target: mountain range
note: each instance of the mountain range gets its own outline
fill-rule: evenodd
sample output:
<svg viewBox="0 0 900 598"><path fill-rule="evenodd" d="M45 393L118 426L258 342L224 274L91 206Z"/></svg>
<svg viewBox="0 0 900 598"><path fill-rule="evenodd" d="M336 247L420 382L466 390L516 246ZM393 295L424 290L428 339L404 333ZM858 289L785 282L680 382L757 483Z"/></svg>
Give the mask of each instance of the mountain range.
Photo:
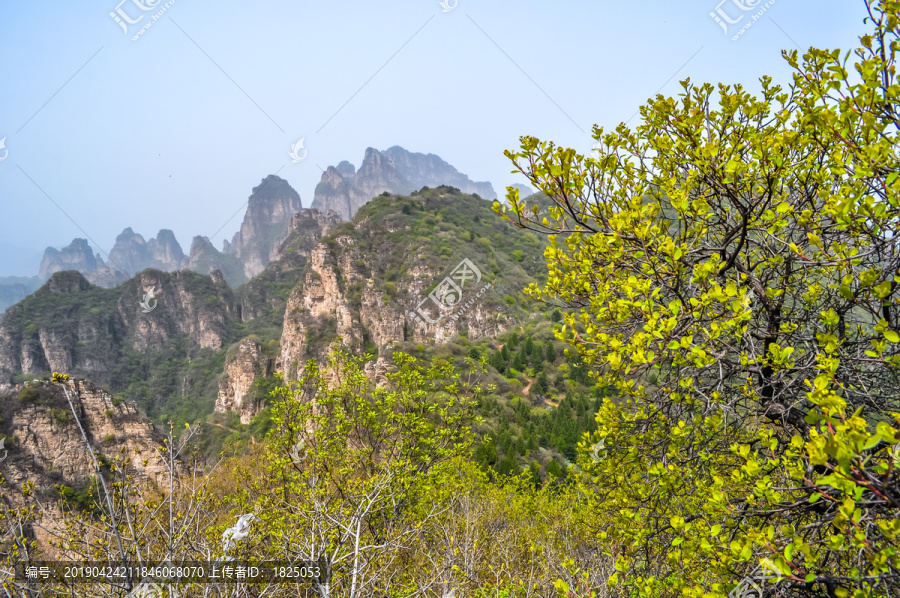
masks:
<svg viewBox="0 0 900 598"><path fill-rule="evenodd" d="M292 216L303 208L300 196L286 180L271 174L252 190L240 229L230 241L224 240L219 251L207 237L195 236L186 254L171 230L163 229L149 240L129 227L124 229L104 259L91 248L87 239L77 238L61 249L47 247L36 277L0 278L0 312L27 296L55 273L68 270L78 271L93 285L112 288L125 282L136 273L149 268L170 272L187 269L206 274L214 270L221 271L228 285L235 288L261 273L273 258L276 249L285 236ZM312 206L324 214L333 211L343 220L348 220L372 198L383 193L406 194L423 187L453 186L465 193L475 193L487 200L497 197L490 182L474 182L436 155L410 152L397 145L384 151L368 148L358 171L348 160L327 168L315 190Z"/></svg>

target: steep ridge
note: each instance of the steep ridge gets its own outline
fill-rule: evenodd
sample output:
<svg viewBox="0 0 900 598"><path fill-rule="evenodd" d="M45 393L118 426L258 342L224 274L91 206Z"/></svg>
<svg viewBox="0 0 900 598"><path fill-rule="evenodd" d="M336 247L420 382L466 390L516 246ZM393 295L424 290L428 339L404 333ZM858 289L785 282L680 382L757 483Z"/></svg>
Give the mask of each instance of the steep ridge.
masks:
<svg viewBox="0 0 900 598"><path fill-rule="evenodd" d="M360 208L377 195L384 193L405 195L423 187L453 186L465 193L477 194L486 199L495 199L497 196L489 182L474 182L436 155L410 152L399 146L394 146L384 151L367 148L359 170L347 161L342 161L337 167L329 166L323 174L315 192L312 207L325 211L333 210L345 220L350 220Z"/></svg>

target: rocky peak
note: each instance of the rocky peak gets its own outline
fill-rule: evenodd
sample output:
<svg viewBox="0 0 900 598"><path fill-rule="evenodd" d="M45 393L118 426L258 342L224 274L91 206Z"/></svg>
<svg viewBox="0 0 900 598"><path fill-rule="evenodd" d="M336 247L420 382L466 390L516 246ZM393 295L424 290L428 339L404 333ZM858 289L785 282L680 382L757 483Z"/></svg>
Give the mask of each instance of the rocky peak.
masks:
<svg viewBox="0 0 900 598"><path fill-rule="evenodd" d="M364 160L355 176L354 183L362 191L371 198L386 191L397 194L408 194L417 188L397 169L393 158L390 154L384 153L370 147L366 149Z"/></svg>
<svg viewBox="0 0 900 598"><path fill-rule="evenodd" d="M46 249L39 271L39 275L44 281L56 272L67 270L76 270L83 273L87 273L96 270L98 266L96 258L86 239L76 238L66 247L60 250L50 247Z"/></svg>
<svg viewBox="0 0 900 598"><path fill-rule="evenodd" d="M57 272L52 275L45 285L38 290L36 294L47 293L59 294L68 293L74 293L90 289L91 285L84 275L78 271L70 270Z"/></svg>
<svg viewBox="0 0 900 598"><path fill-rule="evenodd" d="M225 246L226 250L233 253L243 264L246 277L251 278L262 272L268 263L270 254L275 246L280 242L287 230L291 217L303 207L299 194L283 179L274 175L268 175L252 192L241 228L235 235L231 243Z"/></svg>
<svg viewBox="0 0 900 598"><path fill-rule="evenodd" d="M92 287L81 273L69 271L57 273L33 296L8 309L0 321L0 390L8 390L17 374L41 375L54 371L67 372L114 386L118 381L113 377L124 347L142 354L171 348L176 339L186 340L189 347L216 351L226 346L237 310L233 294L219 273L204 277L192 271L164 272L149 268L115 289L99 289ZM47 295L90 293L87 298L47 296Z"/></svg>
<svg viewBox="0 0 900 598"><path fill-rule="evenodd" d="M355 166L351 163L345 160L337 164L336 170L343 176L351 176L355 175L356 171Z"/></svg>
<svg viewBox="0 0 900 598"><path fill-rule="evenodd" d="M117 237L115 245L109 254L109 266L124 272L130 275L148 268L154 268L172 272L180 267L185 256L172 231L164 229L159 232L156 239L152 238L148 241L128 227Z"/></svg>
<svg viewBox="0 0 900 598"><path fill-rule="evenodd" d="M280 259L288 252L308 257L322 238L340 225L342 221L338 214L330 210L326 214L316 209L311 208L301 210L292 217L285 238L273 252L271 257L272 261Z"/></svg>
<svg viewBox="0 0 900 598"><path fill-rule="evenodd" d="M323 174L320 182L316 188L312 207L324 211L333 210L345 220L352 219L360 207L376 196L385 192L403 195L425 186L434 187L445 185L456 187L465 193L476 193L484 199L495 199L497 196L489 182L474 182L439 157L433 154L412 153L398 146L394 146L384 151L367 148L359 170L355 171L351 163L343 160L337 167L329 166Z"/></svg>
<svg viewBox="0 0 900 598"><path fill-rule="evenodd" d="M475 182L435 154L426 154L410 152L399 146L394 146L382 152L389 157L395 168L412 183L415 189L419 189L424 186L433 187L444 185L455 187L464 193L478 194L482 198L491 200L496 199L497 195L490 182Z"/></svg>
<svg viewBox="0 0 900 598"><path fill-rule="evenodd" d="M110 266L124 271L129 275L141 270L149 260L149 253L146 241L141 234L134 233L133 228L127 227L117 236L115 244L109 254L108 259Z"/></svg>
<svg viewBox="0 0 900 598"><path fill-rule="evenodd" d="M168 229L161 229L158 233L156 239L152 239L148 242L148 246L151 251L152 259L164 267L160 268L169 271L175 270L180 268L185 256L181 247L172 231Z"/></svg>
<svg viewBox="0 0 900 598"><path fill-rule="evenodd" d="M31 525L24 532L35 539L38 550L49 557L56 554L54 544L63 530L58 511L59 485L80 490L86 488L97 475L89 451L110 459L122 459L116 466L137 483L151 481L160 489L168 488L167 468L160 451L164 444L161 436L133 402L123 400L85 380L71 380L61 384L40 381L28 382L2 397L2 431L7 440L5 458L0 466L4 478L10 483L5 486L6 499L16 506L27 504L22 489L26 482L33 484L34 494L44 506L40 522Z"/></svg>

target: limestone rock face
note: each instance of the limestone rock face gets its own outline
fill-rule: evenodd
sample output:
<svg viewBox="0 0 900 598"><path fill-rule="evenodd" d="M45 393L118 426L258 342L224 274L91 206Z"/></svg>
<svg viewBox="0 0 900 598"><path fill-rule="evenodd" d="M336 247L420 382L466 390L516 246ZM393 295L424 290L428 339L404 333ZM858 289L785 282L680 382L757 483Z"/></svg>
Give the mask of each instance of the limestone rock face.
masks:
<svg viewBox="0 0 900 598"><path fill-rule="evenodd" d="M161 230L155 239L146 240L129 227L117 236L116 242L105 261L94 253L85 239L76 239L67 247L61 250L47 247L39 272L40 278L46 280L54 273L68 270L80 272L92 284L106 288L112 288L123 283L135 273L150 268L172 271L180 268L185 259L180 246L171 230Z"/></svg>
<svg viewBox="0 0 900 598"><path fill-rule="evenodd" d="M331 211L324 213L316 209L301 209L292 217L284 240L274 248L271 257L272 261L280 259L290 252L308 257L318 244L320 239L339 226L342 221L337 213Z"/></svg>
<svg viewBox="0 0 900 598"><path fill-rule="evenodd" d="M153 261L159 265L159 269L166 271L173 271L180 268L185 256L181 247L174 235L173 231L167 229L163 229L158 232L156 239L150 239L148 246Z"/></svg>
<svg viewBox="0 0 900 598"><path fill-rule="evenodd" d="M240 230L226 247L227 251L232 252L243 264L246 277L251 278L262 272L268 263L270 254L284 237L291 219L302 207L301 198L293 188L283 179L274 175L269 175L253 190L248 202L248 207Z"/></svg>
<svg viewBox="0 0 900 598"><path fill-rule="evenodd" d="M491 288L484 283L468 289L463 298L467 305L452 316L441 318L438 324L422 327L414 311L422 300L428 297L427 290L445 274L419 264L414 256L407 257L409 267L403 281L404 291L393 299L386 299L384 289L378 286L370 271L363 271L366 264L388 259L379 255L362 255L354 238L348 235L340 235L328 244L322 243L313 251L305 277L293 290L288 300L284 321L278 367L289 380L298 377L306 360L315 357L321 361L326 357L329 339L340 337L342 344L360 349L365 336L382 355L389 354L391 345L409 341L425 344L431 341L442 343L463 332L472 340L496 336L509 328L515 322L495 307L487 307L478 299ZM383 365L372 364L371 375L376 381L383 377ZM348 290L351 286L361 289L358 304L349 299Z"/></svg>
<svg viewBox="0 0 900 598"><path fill-rule="evenodd" d="M310 255L321 239L342 223L340 217L333 212L323 214L317 210L304 208L292 217L285 239L271 251L269 264L263 272L248 282L241 294L240 315L241 321L248 322L270 311L283 309L285 300L281 289L294 287L302 277Z"/></svg>
<svg viewBox="0 0 900 598"><path fill-rule="evenodd" d="M183 261L182 268L203 274L207 274L217 270L223 272L228 283L233 289L247 280L243 266L234 254L218 252L207 237L201 236L195 236L192 241L189 254Z"/></svg>
<svg viewBox="0 0 900 598"><path fill-rule="evenodd" d="M344 220L350 220L361 206L368 202L370 198L354 184L356 178L346 170L342 173L333 166L329 166L323 174L320 181L316 187L312 207L321 211L332 211L336 213Z"/></svg>
<svg viewBox="0 0 900 598"><path fill-rule="evenodd" d="M386 152L381 152L371 147L366 150L364 159L355 176L354 182L364 195L371 198L385 191L396 194L407 194L418 188L397 167L394 160L394 156Z"/></svg>
<svg viewBox="0 0 900 598"><path fill-rule="evenodd" d="M164 229L159 231L157 237L146 242L142 235L135 233L130 227L125 229L117 238L114 247L109 253L108 266L114 269L126 272L129 276L148 268L152 268L168 271L178 270L184 259L184 254L172 231Z"/></svg>
<svg viewBox="0 0 900 598"><path fill-rule="evenodd" d="M224 372L219 384L219 390L214 411L222 413L230 411L238 413L243 424L248 424L259 412L262 404L255 402L250 393L256 378L269 376L274 372L275 360L273 356L268 355L263 347L252 339L244 338L237 346L236 350L228 359L225 365Z"/></svg>
<svg viewBox="0 0 900 598"><path fill-rule="evenodd" d="M199 347L216 350L224 347L228 333L228 322L237 315L233 294L221 274L215 272L209 277L201 277L190 271L166 273L155 270L146 270L123 286L117 302L117 313L120 326L130 333L132 348L142 353L163 348L169 344L176 335L185 335ZM156 306L148 312L147 307Z"/></svg>
<svg viewBox="0 0 900 598"><path fill-rule="evenodd" d="M106 290L94 288L80 273L73 271L58 272L31 298L11 307L0 321L0 390L11 389L15 374L44 374L55 371L87 376L101 384L110 384L119 349L123 344L142 354L168 347L176 337L186 338L195 347L217 350L223 348L228 341L230 323L236 319L237 310L232 292L219 271L205 277L190 271L169 273L149 269L115 289Z"/></svg>
<svg viewBox="0 0 900 598"><path fill-rule="evenodd" d="M75 421L64 390L68 392L91 447L95 453L107 455L111 458L120 455L131 457L130 473L138 478L150 479L164 484L166 468L158 452L163 440L149 420L142 416L133 403L113 398L108 392L85 380L72 380L59 385L48 382L29 383L27 389L32 393L25 402L12 395L5 400L14 404L12 416L3 425L14 440L7 460L0 464L0 470L16 487L26 480L32 480L39 489L45 489L60 481L74 487L83 485L95 472L83 438Z"/></svg>
<svg viewBox="0 0 900 598"><path fill-rule="evenodd" d="M344 276L353 272L348 256L354 255L353 247L354 241L349 237L341 236L336 239L338 245L348 251L335 256L325 244L319 244L311 254L309 268L303 281L293 289L287 303L282 333L280 367L290 378L295 377L301 372L303 363L313 357L323 360L330 345L322 342L334 337L341 337L342 343L349 346L358 345L362 339L362 330L359 322L343 293L338 277L338 267Z"/></svg>
<svg viewBox="0 0 900 598"><path fill-rule="evenodd" d="M445 185L456 187L465 193L476 193L484 199L496 199L496 195L490 182L474 182L436 155L409 152L398 145L382 151L367 147L363 161L358 171L348 161L343 161L336 167L329 166L323 174L320 182L316 188L312 207L323 211L332 210L346 220L352 219L360 207L376 196L386 192L393 194L407 194L425 186L434 187Z"/></svg>

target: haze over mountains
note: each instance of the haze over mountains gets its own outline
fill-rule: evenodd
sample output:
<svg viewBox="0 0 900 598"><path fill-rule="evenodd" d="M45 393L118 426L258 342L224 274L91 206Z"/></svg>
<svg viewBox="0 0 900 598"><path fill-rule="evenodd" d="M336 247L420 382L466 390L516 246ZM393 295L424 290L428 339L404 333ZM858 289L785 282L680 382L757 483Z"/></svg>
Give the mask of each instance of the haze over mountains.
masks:
<svg viewBox="0 0 900 598"><path fill-rule="evenodd" d="M368 148L358 171L348 160L327 168L315 190L312 207L324 212L332 209L345 220L351 219L361 207L373 197L385 192L393 194L406 194L426 186L432 187L447 185L455 187L464 193L476 194L490 201L498 197L490 182L474 182L436 155L409 152L401 147L394 146L384 151Z"/></svg>
<svg viewBox="0 0 900 598"><path fill-rule="evenodd" d="M186 254L171 230L162 229L153 237L146 238L130 226L124 229L105 259L91 248L87 239L77 238L61 249L47 247L36 278L0 278L0 312L27 296L57 272L71 270L81 272L90 283L110 289L125 282L136 273L151 267L168 273L187 268L205 274L217 269L222 272L227 283L234 288L261 273L273 258L276 249L285 236L292 216L304 208L300 196L286 180L271 174L252 190L241 227L231 240L224 240L218 251L207 237L195 236ZM448 185L489 200L498 198L490 182L475 182L436 155L410 152L398 145L383 151L368 148L358 170L348 160L327 168L315 190L311 206L325 214L332 210L343 220L350 220L362 206L381 193L406 194L426 186Z"/></svg>

